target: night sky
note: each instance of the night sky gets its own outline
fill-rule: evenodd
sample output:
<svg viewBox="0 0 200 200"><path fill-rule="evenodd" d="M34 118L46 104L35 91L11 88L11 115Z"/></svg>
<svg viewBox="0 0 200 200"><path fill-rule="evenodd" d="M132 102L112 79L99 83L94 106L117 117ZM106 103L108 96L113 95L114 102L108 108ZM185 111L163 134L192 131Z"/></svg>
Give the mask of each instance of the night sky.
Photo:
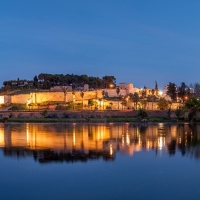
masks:
<svg viewBox="0 0 200 200"><path fill-rule="evenodd" d="M200 82L199 78L200 70L200 0L194 0L113 0L42 0L1 0L0 3L0 87L3 81L17 78L26 79L33 79L34 75L42 73L63 74L86 74L92 76L114 75L117 79L117 83L122 82L132 82L137 87L153 87L157 81L160 89L170 81L179 85L183 80L188 84L196 82Z"/></svg>

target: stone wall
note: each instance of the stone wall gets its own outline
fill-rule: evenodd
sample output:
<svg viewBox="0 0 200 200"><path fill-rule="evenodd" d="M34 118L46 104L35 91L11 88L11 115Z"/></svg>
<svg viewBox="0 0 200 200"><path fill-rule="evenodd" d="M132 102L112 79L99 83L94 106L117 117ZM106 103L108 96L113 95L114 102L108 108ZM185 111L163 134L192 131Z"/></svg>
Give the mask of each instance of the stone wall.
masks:
<svg viewBox="0 0 200 200"><path fill-rule="evenodd" d="M66 102L70 102L74 101L76 103L82 103L82 100L85 100L84 101L84 105L88 106L87 105L87 103L89 99L97 99L97 100L102 98L102 90L99 90L95 91L90 91L84 92L84 97L82 99L81 95L81 91L76 91L74 96L72 92L67 92L65 98L64 92L50 92L52 91L46 92L35 92L28 94L22 94L9 96L4 96L4 100L2 95L2 102L5 103L9 102L10 103L22 104L29 103L41 103L50 101L53 102L64 102L66 98ZM98 103L98 108L99 110L106 109L107 106L112 108L112 110L116 110L120 109L121 110L125 109L125 110L129 109L133 109L135 107L135 103L130 101L127 102L127 106L123 106L121 99L118 103L118 101L112 101L105 100L101 101L97 101ZM145 109L150 110L158 110L156 102L147 102ZM107 92L110 97L112 96L116 96L116 89L105 89L103 90ZM171 108L173 110L174 110L181 106L181 104L177 103L172 103ZM126 94L126 90L121 88L120 92L121 96ZM138 106L139 108L139 104L138 102Z"/></svg>
<svg viewBox="0 0 200 200"><path fill-rule="evenodd" d="M11 96L9 95L5 95L4 98L4 103L10 103L11 101Z"/></svg>
<svg viewBox="0 0 200 200"><path fill-rule="evenodd" d="M135 88L134 89L133 84L127 84L127 87L124 89L120 89L120 91L119 95L123 96L128 95L131 93L134 94L136 92L140 93L138 92L141 91L137 88ZM101 91L103 91L107 92L109 97L115 97L117 96L116 89L104 89Z"/></svg>
<svg viewBox="0 0 200 200"><path fill-rule="evenodd" d="M50 101L64 101L64 92L39 92L41 93L37 92L39 93L33 93L29 94L31 95L31 103L40 103Z"/></svg>
<svg viewBox="0 0 200 200"><path fill-rule="evenodd" d="M117 96L116 89L104 89L101 91L103 91L107 92L109 97L116 97ZM126 89L120 89L120 91L119 95L125 96L126 94Z"/></svg>
<svg viewBox="0 0 200 200"><path fill-rule="evenodd" d="M40 103L48 101L65 101L64 92L52 92L48 91L50 92L39 92L27 94L23 94L15 95L11 96L11 103L23 104L28 102L29 103ZM92 91L84 92L84 96L83 98L84 100L93 99L97 99L102 98L102 91L100 90L96 90L98 91ZM74 93L76 94L74 95L73 96L72 92L67 92L66 97L66 102L70 102L74 100L77 102L82 102L82 98L80 94L81 92L79 91Z"/></svg>
<svg viewBox="0 0 200 200"><path fill-rule="evenodd" d="M0 104L12 103L11 102L11 96L10 95L6 95L4 96L0 96Z"/></svg>
<svg viewBox="0 0 200 200"><path fill-rule="evenodd" d="M30 94L20 94L18 95L12 95L11 98L11 103L20 104L26 104L27 102L30 98Z"/></svg>

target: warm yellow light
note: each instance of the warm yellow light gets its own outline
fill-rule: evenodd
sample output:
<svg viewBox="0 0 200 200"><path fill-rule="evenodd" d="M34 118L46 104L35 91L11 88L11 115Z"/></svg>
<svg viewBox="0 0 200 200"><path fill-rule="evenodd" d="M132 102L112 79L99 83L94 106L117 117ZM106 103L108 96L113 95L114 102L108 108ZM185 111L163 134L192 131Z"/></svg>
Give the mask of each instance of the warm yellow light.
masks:
<svg viewBox="0 0 200 200"><path fill-rule="evenodd" d="M122 134L122 146L124 146L124 134Z"/></svg>
<svg viewBox="0 0 200 200"><path fill-rule="evenodd" d="M4 104L4 96L0 96L0 104Z"/></svg>
<svg viewBox="0 0 200 200"><path fill-rule="evenodd" d="M161 150L165 145L165 138L161 137L159 137L158 140L158 148Z"/></svg>
<svg viewBox="0 0 200 200"><path fill-rule="evenodd" d="M110 154L112 157L113 153L113 148L111 143L110 145Z"/></svg>
<svg viewBox="0 0 200 200"><path fill-rule="evenodd" d="M27 142L28 147L29 145L30 140L29 133L29 124L27 124L26 126L26 130Z"/></svg>
<svg viewBox="0 0 200 200"><path fill-rule="evenodd" d="M127 132L126 137L126 144L129 145L130 145L130 136Z"/></svg>
<svg viewBox="0 0 200 200"><path fill-rule="evenodd" d="M101 106L103 105L103 101L101 100L97 102L99 103L98 104Z"/></svg>
<svg viewBox="0 0 200 200"><path fill-rule="evenodd" d="M2 129L0 129L0 146L3 147L4 145L4 130Z"/></svg>
<svg viewBox="0 0 200 200"><path fill-rule="evenodd" d="M159 95L162 95L164 93L161 91L159 91Z"/></svg>

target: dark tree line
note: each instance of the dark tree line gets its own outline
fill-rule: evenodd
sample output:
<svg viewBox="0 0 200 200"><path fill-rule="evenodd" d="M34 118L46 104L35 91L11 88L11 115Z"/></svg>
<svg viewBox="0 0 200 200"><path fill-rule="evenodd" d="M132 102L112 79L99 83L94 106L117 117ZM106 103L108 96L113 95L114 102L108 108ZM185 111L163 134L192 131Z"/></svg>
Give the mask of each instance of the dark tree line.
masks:
<svg viewBox="0 0 200 200"><path fill-rule="evenodd" d="M82 87L85 85L83 84L88 84L91 90L92 89L96 89L109 88L111 84L113 88L114 87L116 86L116 78L113 76L105 76L101 78L97 77L89 76L85 75L65 74L67 75L59 74L50 74L42 73L37 76L34 76L33 80L29 80L21 79L5 81L3 83L3 88L1 88L5 91L19 89L50 89L51 87L58 86L67 86L71 85L74 90L78 87Z"/></svg>
<svg viewBox="0 0 200 200"><path fill-rule="evenodd" d="M173 101L177 101L178 99L184 101L185 101L191 97L200 97L200 84L196 83L189 86L184 83L186 82L182 82L179 87L175 83L169 82L169 83L166 88L166 94L170 96L172 100Z"/></svg>

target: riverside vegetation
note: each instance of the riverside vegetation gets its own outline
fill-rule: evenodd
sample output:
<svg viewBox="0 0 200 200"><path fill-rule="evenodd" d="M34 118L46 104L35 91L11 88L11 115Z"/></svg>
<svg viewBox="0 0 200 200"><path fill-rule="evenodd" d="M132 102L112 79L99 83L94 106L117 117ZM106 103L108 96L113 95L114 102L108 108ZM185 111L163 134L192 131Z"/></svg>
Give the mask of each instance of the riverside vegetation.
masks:
<svg viewBox="0 0 200 200"><path fill-rule="evenodd" d="M76 110L71 110L70 111L71 107L66 107L62 105L57 105L54 111L46 109L40 110L30 110L26 105L20 104L16 104L11 106L11 110L7 111L1 112L0 117L1 121L5 119L6 121L13 122L148 122L146 121L153 122L189 122L191 123L200 122L200 115L199 117L200 109L200 100L195 98L191 98L185 102L184 106L180 107L175 110L171 110L169 106L166 108L166 102L162 105L160 105L160 110L152 111L143 109L135 110L121 110L123 111L107 109L103 111L93 110L81 110L81 104L78 108L76 105Z"/></svg>
<svg viewBox="0 0 200 200"><path fill-rule="evenodd" d="M150 122L185 122L196 123L200 122L200 100L195 98L191 98L187 101L186 101L184 106L180 107L175 110L171 110L170 108L166 110L162 110L152 111L143 109L135 110L126 110L122 111L114 110L107 110L103 111L93 110L79 110L74 111L58 110L51 111L46 109L39 111L31 111L21 105L16 105L11 108L14 110L9 111L1 112L0 117L1 120L5 119L5 121L12 122L78 122L82 123L89 122L93 123L100 122L100 123L105 122L145 122L143 123Z"/></svg>

